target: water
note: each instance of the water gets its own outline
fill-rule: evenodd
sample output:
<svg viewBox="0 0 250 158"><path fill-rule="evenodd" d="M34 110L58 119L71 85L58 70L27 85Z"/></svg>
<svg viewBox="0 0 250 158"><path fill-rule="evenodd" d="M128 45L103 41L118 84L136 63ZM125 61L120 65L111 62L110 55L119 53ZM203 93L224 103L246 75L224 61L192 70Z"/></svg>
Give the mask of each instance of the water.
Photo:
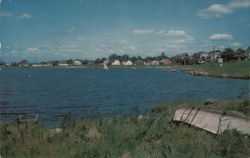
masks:
<svg viewBox="0 0 250 158"><path fill-rule="evenodd" d="M103 116L121 114L127 114L132 106L138 106L140 112L144 112L156 103L185 99L204 100L209 98L222 99L232 99L241 96L247 99L249 92L249 81L245 80L226 79L206 77L193 76L179 72L170 72L165 69L159 69L139 68L135 69L127 68L114 68L107 72L102 69L94 68L5 68L0 71L0 121L5 121L13 118L21 114L39 114L39 119L48 124L54 124L60 120L68 112L77 117Z"/></svg>

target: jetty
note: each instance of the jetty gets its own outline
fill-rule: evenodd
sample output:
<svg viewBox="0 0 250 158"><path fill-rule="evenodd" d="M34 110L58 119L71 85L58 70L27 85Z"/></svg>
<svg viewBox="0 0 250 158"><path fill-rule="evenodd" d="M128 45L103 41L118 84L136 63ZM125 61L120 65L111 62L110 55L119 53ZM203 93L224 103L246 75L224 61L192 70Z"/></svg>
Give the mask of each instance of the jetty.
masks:
<svg viewBox="0 0 250 158"><path fill-rule="evenodd" d="M214 134L218 134L222 133L226 130L231 130L235 129L240 132L247 135L250 135L250 120L244 115L238 112L228 112L226 113L222 111L213 109L205 108L195 108L184 106L179 108L175 111L175 113L173 119L173 121L180 122L205 130Z"/></svg>

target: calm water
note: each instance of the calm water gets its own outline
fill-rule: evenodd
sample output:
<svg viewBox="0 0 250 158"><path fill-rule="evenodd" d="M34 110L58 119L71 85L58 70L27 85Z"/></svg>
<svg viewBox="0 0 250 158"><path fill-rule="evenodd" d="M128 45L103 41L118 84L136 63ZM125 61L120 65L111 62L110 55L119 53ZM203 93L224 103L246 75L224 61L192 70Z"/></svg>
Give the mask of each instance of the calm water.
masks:
<svg viewBox="0 0 250 158"><path fill-rule="evenodd" d="M53 124L61 119L63 115L69 112L78 117L88 117L96 115L103 116L117 114L126 114L132 106L138 106L140 111L144 112L156 103L184 99L204 100L209 98L224 99L229 99L236 98L240 95L247 99L249 92L249 81L244 80L224 79L205 77L197 77L179 72L170 72L165 69L148 69L144 68L132 69L124 69L114 68L107 72L102 69L92 68L76 68L72 69L68 68L7 68L0 70L0 121L8 120L15 117L20 114L38 114L40 119L49 124Z"/></svg>

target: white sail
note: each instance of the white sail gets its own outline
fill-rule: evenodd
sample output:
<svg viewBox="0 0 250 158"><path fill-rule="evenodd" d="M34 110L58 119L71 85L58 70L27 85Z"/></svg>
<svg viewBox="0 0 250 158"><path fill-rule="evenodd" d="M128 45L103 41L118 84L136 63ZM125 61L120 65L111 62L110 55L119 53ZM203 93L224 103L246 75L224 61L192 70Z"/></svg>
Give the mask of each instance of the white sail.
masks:
<svg viewBox="0 0 250 158"><path fill-rule="evenodd" d="M108 65L107 67L107 63L106 59L103 63L104 67L104 70L109 70Z"/></svg>

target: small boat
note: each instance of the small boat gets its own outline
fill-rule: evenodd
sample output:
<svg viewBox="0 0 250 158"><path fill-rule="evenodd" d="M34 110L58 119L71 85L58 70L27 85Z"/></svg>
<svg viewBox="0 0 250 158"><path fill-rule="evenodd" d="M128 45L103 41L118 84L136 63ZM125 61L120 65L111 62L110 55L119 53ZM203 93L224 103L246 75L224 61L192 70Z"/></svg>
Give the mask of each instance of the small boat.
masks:
<svg viewBox="0 0 250 158"><path fill-rule="evenodd" d="M250 126L248 118L245 115L235 111L227 112L225 113L224 111L208 108L194 108L186 106L183 106L178 108L175 112L173 119L173 121L180 122L205 130L214 134L218 134L222 133L226 130L231 130L235 129L243 134L250 135Z"/></svg>
<svg viewBox="0 0 250 158"><path fill-rule="evenodd" d="M171 69L171 72L176 72L176 70L175 69Z"/></svg>
<svg viewBox="0 0 250 158"><path fill-rule="evenodd" d="M106 59L103 63L104 67L104 70L107 71L109 70L109 67L107 66L107 62Z"/></svg>

